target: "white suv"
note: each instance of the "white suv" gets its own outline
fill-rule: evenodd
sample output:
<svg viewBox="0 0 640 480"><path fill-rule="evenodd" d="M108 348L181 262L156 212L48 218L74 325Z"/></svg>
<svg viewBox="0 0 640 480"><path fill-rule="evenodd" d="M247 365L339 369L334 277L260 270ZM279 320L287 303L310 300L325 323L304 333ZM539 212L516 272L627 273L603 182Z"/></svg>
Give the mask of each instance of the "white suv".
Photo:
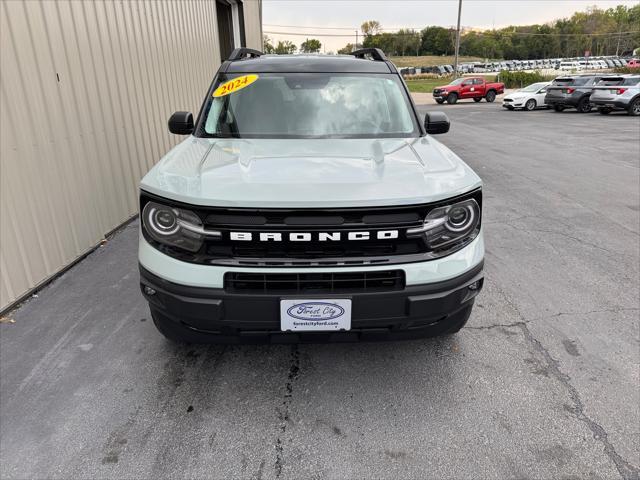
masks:
<svg viewBox="0 0 640 480"><path fill-rule="evenodd" d="M171 340L193 342L282 342L405 339L457 332L466 323L483 282L484 243L481 227L482 195L480 178L455 154L428 134L448 132L449 122L444 114L431 111L421 123L408 91L394 65L377 49L366 49L344 56L269 56L253 50L237 48L218 70L195 122L190 112L176 112L168 122L171 133L190 135L166 155L140 182L141 230L139 244L140 282L157 328Z"/></svg>

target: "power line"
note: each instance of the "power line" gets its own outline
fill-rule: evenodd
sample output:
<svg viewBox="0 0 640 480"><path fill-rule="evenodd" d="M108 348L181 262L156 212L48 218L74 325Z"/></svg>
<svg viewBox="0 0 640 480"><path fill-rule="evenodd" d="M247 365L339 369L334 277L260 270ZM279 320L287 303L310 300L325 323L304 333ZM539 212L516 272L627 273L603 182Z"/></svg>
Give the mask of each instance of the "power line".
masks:
<svg viewBox="0 0 640 480"><path fill-rule="evenodd" d="M312 33L286 32L282 32L264 31L265 34L281 35L303 36L308 37L312 36L325 37L354 37L354 34L334 34Z"/></svg>
<svg viewBox="0 0 640 480"><path fill-rule="evenodd" d="M288 28L305 29L328 30L346 30L353 31L361 27L337 27L317 26L289 25L263 24L263 26L268 27ZM378 30L386 31L395 30L406 29L410 29L419 30L421 27L388 27L384 28L380 27Z"/></svg>
<svg viewBox="0 0 640 480"><path fill-rule="evenodd" d="M291 25L285 25L265 24L262 25L267 27L290 28L295 28L304 29L302 28L311 29L317 29L340 30L346 30L353 31L358 27L332 27L310 26L305 26L297 25L299 26Z"/></svg>

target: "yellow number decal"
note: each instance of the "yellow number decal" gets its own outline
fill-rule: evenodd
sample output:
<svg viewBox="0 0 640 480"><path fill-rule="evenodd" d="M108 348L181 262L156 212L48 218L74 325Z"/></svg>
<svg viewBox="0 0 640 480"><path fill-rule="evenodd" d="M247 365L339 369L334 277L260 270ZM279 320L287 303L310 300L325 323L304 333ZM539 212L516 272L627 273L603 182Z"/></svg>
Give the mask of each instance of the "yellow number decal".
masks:
<svg viewBox="0 0 640 480"><path fill-rule="evenodd" d="M239 77L224 83L217 87L213 94L213 97L220 97L225 96L244 88L248 86L257 80L258 80L259 76L255 74L250 74Z"/></svg>

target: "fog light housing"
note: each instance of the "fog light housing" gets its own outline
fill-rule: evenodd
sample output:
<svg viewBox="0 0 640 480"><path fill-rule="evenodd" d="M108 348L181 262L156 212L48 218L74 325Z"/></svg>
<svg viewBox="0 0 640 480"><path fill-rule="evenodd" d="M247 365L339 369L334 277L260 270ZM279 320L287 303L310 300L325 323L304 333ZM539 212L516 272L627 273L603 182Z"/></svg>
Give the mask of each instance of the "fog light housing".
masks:
<svg viewBox="0 0 640 480"><path fill-rule="evenodd" d="M479 294L482 288L483 282L482 278L470 284L466 287L466 291L462 303L464 303L472 299Z"/></svg>
<svg viewBox="0 0 640 480"><path fill-rule="evenodd" d="M152 288L148 286L145 286L144 289L144 293L147 295L152 296L156 294L156 291Z"/></svg>

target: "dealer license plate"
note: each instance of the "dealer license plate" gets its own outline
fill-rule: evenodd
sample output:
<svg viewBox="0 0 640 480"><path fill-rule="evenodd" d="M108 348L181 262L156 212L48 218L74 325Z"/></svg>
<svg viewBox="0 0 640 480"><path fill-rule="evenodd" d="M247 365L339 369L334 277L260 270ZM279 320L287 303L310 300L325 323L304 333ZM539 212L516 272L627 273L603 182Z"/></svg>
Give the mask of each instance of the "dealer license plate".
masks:
<svg viewBox="0 0 640 480"><path fill-rule="evenodd" d="M333 331L350 330L351 326L351 308L352 304L351 299L282 299L280 303L281 321L281 331Z"/></svg>

